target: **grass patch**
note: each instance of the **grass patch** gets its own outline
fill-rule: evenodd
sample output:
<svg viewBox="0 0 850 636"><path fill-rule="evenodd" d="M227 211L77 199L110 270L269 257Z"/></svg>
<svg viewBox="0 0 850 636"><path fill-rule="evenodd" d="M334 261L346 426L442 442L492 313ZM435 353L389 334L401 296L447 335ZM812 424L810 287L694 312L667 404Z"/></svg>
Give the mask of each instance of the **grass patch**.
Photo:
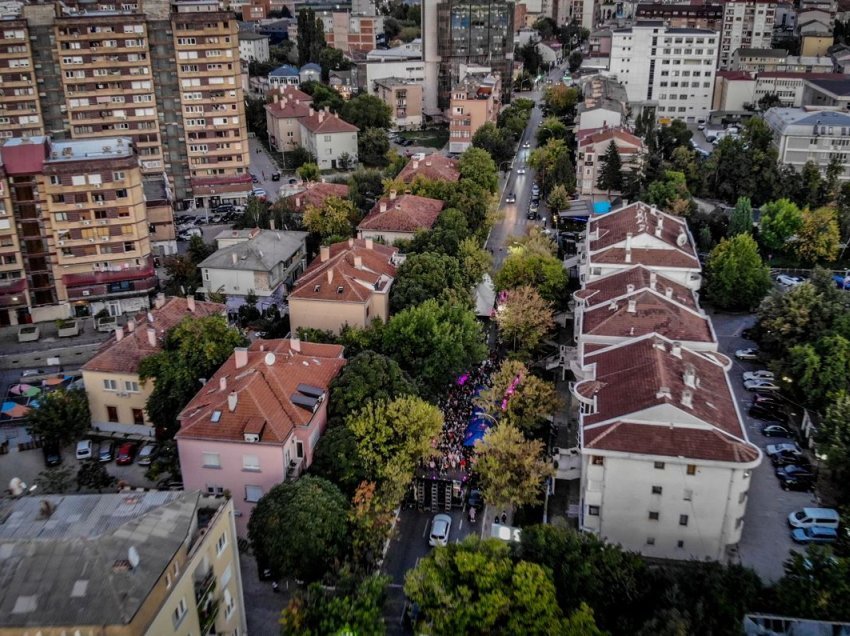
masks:
<svg viewBox="0 0 850 636"><path fill-rule="evenodd" d="M399 132L399 137L413 141L415 145L440 149L444 147L448 142L449 138L449 129L442 128L435 129L412 131L403 131Z"/></svg>

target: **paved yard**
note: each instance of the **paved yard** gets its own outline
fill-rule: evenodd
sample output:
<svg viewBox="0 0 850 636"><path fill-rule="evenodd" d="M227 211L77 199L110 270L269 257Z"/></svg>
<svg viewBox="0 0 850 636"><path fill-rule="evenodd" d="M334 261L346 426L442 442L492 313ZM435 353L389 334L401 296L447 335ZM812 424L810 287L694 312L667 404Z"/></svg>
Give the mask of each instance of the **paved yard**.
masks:
<svg viewBox="0 0 850 636"><path fill-rule="evenodd" d="M752 568L766 581L774 581L783 575L783 564L792 548L800 550L791 540L786 518L790 512L818 503L812 493L783 491L779 486L771 462L765 457L762 463L753 473L739 554L741 563ZM747 411L753 395L743 388L741 372L765 367L756 363L735 360L729 376L750 439L764 449L769 443L776 443L777 439L766 438L760 433L761 421L748 416ZM755 346L740 335L742 330L754 323L753 317L748 315L732 316L722 315L711 315L722 351L734 358L735 349Z"/></svg>

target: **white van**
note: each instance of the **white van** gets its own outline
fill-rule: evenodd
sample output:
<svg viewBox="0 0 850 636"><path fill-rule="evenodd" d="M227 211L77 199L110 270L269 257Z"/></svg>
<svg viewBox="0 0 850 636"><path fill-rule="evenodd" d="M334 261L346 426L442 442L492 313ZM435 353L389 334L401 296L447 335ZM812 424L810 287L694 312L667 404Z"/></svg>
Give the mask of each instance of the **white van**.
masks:
<svg viewBox="0 0 850 636"><path fill-rule="evenodd" d="M817 526L838 529L840 521L839 513L835 509L821 508L803 508L802 510L793 512L789 514L788 521L789 525L794 528L805 528Z"/></svg>

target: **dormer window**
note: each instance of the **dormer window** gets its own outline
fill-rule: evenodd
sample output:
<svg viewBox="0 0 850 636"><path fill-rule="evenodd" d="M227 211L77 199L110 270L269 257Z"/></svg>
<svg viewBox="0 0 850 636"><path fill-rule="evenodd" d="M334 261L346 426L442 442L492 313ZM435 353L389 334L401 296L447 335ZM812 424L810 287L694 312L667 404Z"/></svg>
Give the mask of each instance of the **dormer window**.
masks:
<svg viewBox="0 0 850 636"><path fill-rule="evenodd" d="M337 289L337 293L339 294L343 294L344 290L344 287L342 286L338 286Z"/></svg>
<svg viewBox="0 0 850 636"><path fill-rule="evenodd" d="M211 421L214 423L218 423L220 420L222 413L220 410L216 410L212 412L211 417Z"/></svg>

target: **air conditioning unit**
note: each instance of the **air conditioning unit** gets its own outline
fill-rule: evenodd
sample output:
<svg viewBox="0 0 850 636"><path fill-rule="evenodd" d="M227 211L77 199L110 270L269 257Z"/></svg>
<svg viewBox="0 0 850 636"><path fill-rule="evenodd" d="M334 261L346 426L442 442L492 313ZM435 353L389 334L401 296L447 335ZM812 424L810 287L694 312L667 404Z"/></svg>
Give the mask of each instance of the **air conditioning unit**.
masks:
<svg viewBox="0 0 850 636"><path fill-rule="evenodd" d="M91 221L89 220L83 220L82 223L82 225L88 226L91 225Z"/></svg>
<svg viewBox="0 0 850 636"><path fill-rule="evenodd" d="M106 225L108 223L108 219L101 219L97 221L99 222L98 223L102 225Z"/></svg>
<svg viewBox="0 0 850 636"><path fill-rule="evenodd" d="M59 246L64 246L65 242L64 240L59 240L58 243Z"/></svg>
<svg viewBox="0 0 850 636"><path fill-rule="evenodd" d="M119 397L125 397L123 398L129 397L129 393L127 392L118 392L115 394Z"/></svg>
<svg viewBox="0 0 850 636"><path fill-rule="evenodd" d="M81 293L81 295L85 297L90 296L90 290L83 290Z"/></svg>
<svg viewBox="0 0 850 636"><path fill-rule="evenodd" d="M257 434L249 433L244 433L244 441L250 443L255 443L259 442L260 438L261 437Z"/></svg>
<svg viewBox="0 0 850 636"><path fill-rule="evenodd" d="M89 238L88 240L90 243L94 243L95 241L95 239L94 238Z"/></svg>
<svg viewBox="0 0 850 636"><path fill-rule="evenodd" d="M76 203L76 208L83 208L84 203Z"/></svg>

